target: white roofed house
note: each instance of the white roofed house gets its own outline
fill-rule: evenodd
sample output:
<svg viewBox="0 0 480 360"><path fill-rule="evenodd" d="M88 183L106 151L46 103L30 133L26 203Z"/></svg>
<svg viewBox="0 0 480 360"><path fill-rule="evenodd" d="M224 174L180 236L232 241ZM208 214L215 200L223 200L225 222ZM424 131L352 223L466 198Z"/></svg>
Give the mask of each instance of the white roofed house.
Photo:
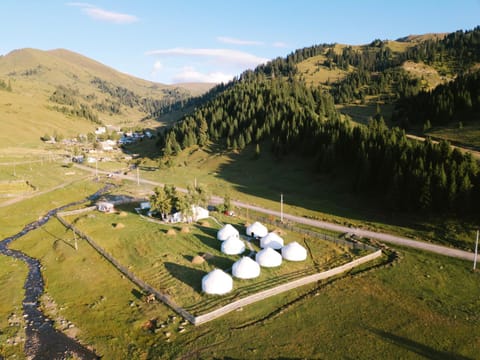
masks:
<svg viewBox="0 0 480 360"><path fill-rule="evenodd" d="M104 151L112 151L116 145L116 142L112 140L104 140L106 141L99 142L100 148Z"/></svg>
<svg viewBox="0 0 480 360"><path fill-rule="evenodd" d="M170 218L171 222L188 222L197 221L208 218L209 216L209 211L206 209L199 206L192 205L191 208L191 214L187 215L182 214L182 212L177 212L172 214Z"/></svg>
<svg viewBox="0 0 480 360"><path fill-rule="evenodd" d="M96 205L98 211L108 213L114 212L114 204L110 202L104 201L98 201Z"/></svg>

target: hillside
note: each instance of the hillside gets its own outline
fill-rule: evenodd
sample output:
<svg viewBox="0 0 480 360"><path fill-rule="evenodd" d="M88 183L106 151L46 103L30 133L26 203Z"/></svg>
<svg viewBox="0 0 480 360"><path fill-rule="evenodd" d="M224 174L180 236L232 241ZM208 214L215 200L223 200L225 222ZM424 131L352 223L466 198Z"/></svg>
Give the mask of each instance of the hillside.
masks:
<svg viewBox="0 0 480 360"><path fill-rule="evenodd" d="M333 178L340 177L348 179L346 186L355 196L367 196L377 201L384 210L391 211L446 214L460 216L475 212L474 199L480 199L480 180L478 166L472 156L451 148L447 142L435 143L431 141L420 142L409 140L404 131L412 124L423 123L428 115L432 124L458 121L458 116L476 113L478 108L478 77L475 72L466 76L459 75L475 67L480 59L480 53L476 40L480 33L479 28L469 32L458 32L445 36L443 40L428 40L405 48L404 52L393 52L385 41L375 40L366 46L354 47L324 44L298 50L284 58L278 58L251 71L246 71L225 90L205 103L168 130L159 142L163 155L169 157L195 145L207 148L211 143L217 149L236 152L253 146L257 158L265 151L271 151L278 160L292 154L309 160L310 168ZM352 114L358 107L377 105L366 126L358 126L340 114L346 107ZM307 63L323 71L327 68L330 75L338 74L336 81L308 81L302 71ZM439 78L435 74L456 77L454 81L436 86L434 91L428 91L431 86L426 79L414 75L425 70L426 65L432 67L430 80ZM395 126L387 127L380 103L395 108L396 117L389 119ZM415 70L405 71L406 65Z"/></svg>
<svg viewBox="0 0 480 360"><path fill-rule="evenodd" d="M154 113L165 106L203 93L208 89L208 85L187 84L180 86L170 86L151 82L127 75L79 54L63 49L45 51L33 49L20 49L0 57L0 82L5 85L0 90L0 110L4 115L1 123L7 137L2 146L30 147L38 145L38 138L46 133L62 133L65 137L93 131L100 124L109 124L125 127L158 127L162 121ZM64 98L68 92L68 101L58 101L58 91Z"/></svg>

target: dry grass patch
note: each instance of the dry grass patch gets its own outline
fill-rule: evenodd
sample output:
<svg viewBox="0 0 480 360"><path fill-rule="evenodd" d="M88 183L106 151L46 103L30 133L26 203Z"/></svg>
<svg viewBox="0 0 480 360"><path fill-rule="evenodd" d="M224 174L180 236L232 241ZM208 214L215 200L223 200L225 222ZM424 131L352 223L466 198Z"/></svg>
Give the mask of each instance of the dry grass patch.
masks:
<svg viewBox="0 0 480 360"><path fill-rule="evenodd" d="M169 236L175 236L177 235L176 231L172 228L171 228L167 230L166 235Z"/></svg>

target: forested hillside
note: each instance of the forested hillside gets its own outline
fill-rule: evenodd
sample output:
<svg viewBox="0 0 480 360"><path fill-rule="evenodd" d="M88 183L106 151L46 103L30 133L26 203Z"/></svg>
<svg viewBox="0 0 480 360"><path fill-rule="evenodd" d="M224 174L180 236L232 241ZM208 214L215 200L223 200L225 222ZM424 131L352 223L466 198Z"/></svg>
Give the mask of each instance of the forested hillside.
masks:
<svg viewBox="0 0 480 360"><path fill-rule="evenodd" d="M278 58L252 71L246 71L215 96L166 132L159 142L165 156L170 156L193 145L205 146L211 142L231 150L240 150L250 145L255 146L255 155L260 156L262 151L273 151L277 157L293 154L311 159L311 166L320 172L341 174L350 180L351 189L356 193L370 196L382 202L386 208L407 211L459 214L478 210L473 205L480 197L480 176L477 163L471 156L452 149L448 143L416 142L408 140L404 131L398 128L388 129L380 113L366 126L358 126L341 117L335 108L335 103L364 98L369 95L389 92L405 113L416 113L420 122L424 118L439 122L465 111L475 111L478 107L478 74L460 75L456 81L437 88L432 93L422 90L422 80L411 76L399 67L403 61L415 59L439 65L439 58L447 58L449 71L468 69L478 58L478 37L480 27L470 32L459 32L446 36L443 40L433 39L411 47L406 52L395 53L388 49L387 43L378 40L358 50L345 46L340 54L334 51L334 45L325 44L299 50L282 59ZM329 66L339 66L349 70L349 75L330 86L305 84L294 65L303 59L323 53Z"/></svg>

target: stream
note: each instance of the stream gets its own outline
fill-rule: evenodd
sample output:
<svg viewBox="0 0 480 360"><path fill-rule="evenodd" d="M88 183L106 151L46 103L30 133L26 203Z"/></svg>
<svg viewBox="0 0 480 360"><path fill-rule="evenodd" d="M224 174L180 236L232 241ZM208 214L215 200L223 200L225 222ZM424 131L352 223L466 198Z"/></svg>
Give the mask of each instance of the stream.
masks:
<svg viewBox="0 0 480 360"><path fill-rule="evenodd" d="M41 271L41 265L39 260L31 257L18 250L9 249L8 245L17 239L25 235L30 231L37 229L49 221L59 211L71 206L94 200L109 190L112 186L107 184L105 187L83 200L71 203L49 211L42 217L38 220L26 225L20 232L12 236L6 238L0 241L0 254L20 260L27 264L28 268L28 274L24 284L25 294L22 305L25 322L25 335L26 337L24 349L27 358L36 360L47 359L65 359L74 356L80 359L97 359L101 358L91 350L54 328L53 321L43 314L39 307L39 299L44 291L44 283Z"/></svg>

